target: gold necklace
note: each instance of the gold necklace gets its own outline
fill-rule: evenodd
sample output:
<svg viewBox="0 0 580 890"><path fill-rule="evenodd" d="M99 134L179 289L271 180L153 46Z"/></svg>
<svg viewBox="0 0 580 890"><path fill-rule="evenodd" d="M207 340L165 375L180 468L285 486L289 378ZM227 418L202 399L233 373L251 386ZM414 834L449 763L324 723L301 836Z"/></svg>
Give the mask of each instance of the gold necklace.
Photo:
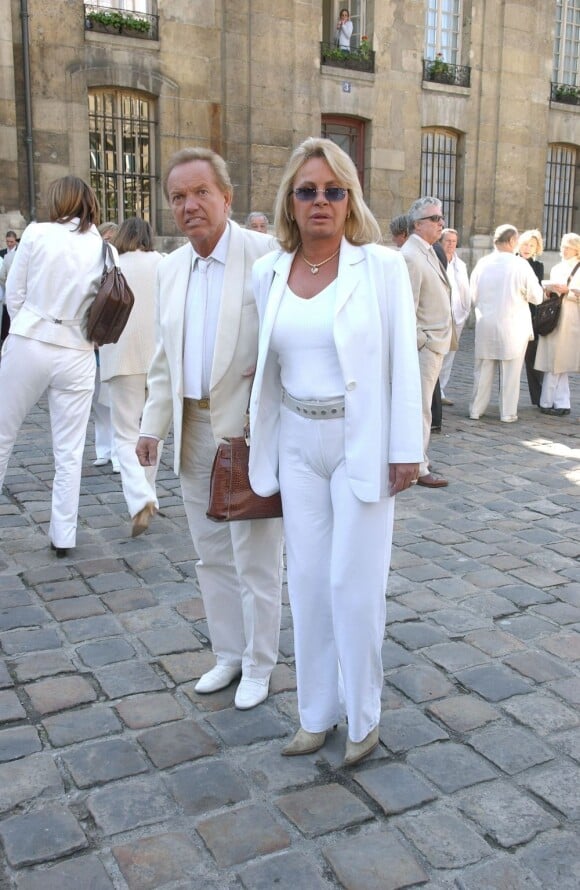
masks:
<svg viewBox="0 0 580 890"><path fill-rule="evenodd" d="M301 246L301 254L302 258L306 264L310 267L311 274L315 275L319 273L319 268L337 256L340 250L340 245L335 252L330 256L326 259L316 264L311 262L307 260L303 252L303 248Z"/></svg>

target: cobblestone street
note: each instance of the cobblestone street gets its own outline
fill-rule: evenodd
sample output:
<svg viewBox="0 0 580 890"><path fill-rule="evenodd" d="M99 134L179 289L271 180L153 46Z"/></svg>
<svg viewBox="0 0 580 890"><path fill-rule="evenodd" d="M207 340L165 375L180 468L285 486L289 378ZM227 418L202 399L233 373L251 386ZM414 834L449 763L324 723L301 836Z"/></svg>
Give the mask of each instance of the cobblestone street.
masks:
<svg viewBox="0 0 580 890"><path fill-rule="evenodd" d="M14 451L0 503L0 882L2 890L279 890L389 890L423 885L436 890L578 890L580 883L580 397L579 377L571 378L572 416L549 418L531 406L523 380L518 423L499 423L496 392L488 415L476 422L467 418L473 366L473 331L466 329L451 378L442 434L432 436L432 467L451 481L447 489L414 488L398 498L384 650L385 685L379 749L353 771L341 768L347 728L342 724L320 751L307 757L282 758L279 751L297 727L291 614L285 597L279 659L268 700L252 711L233 708L235 685L210 697L195 694L195 680L213 664L195 573L195 560L168 443L159 477L160 512L146 534L132 540L119 475L93 465L92 422L84 456L78 546L69 559L56 560L47 539L52 458L45 400L29 416Z"/></svg>

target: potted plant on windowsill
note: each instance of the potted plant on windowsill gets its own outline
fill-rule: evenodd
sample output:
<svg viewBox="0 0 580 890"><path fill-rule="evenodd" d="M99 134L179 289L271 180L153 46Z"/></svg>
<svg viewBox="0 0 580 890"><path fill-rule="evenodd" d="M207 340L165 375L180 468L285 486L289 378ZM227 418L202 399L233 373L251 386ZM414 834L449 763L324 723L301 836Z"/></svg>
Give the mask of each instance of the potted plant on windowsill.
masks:
<svg viewBox="0 0 580 890"><path fill-rule="evenodd" d="M454 78L452 66L444 60L443 53L439 52L436 56L435 60L428 65L427 72L427 79L434 82L450 84L454 82Z"/></svg>
<svg viewBox="0 0 580 890"><path fill-rule="evenodd" d="M129 36L148 36L151 28L151 24L148 20L140 18L114 11L108 12L100 10L98 11L91 11L87 13L85 24L86 30L91 30L100 31L106 33L129 34Z"/></svg>
<svg viewBox="0 0 580 890"><path fill-rule="evenodd" d="M554 99L563 103L576 105L580 104L580 87L569 85L559 84L561 85L556 86L554 92Z"/></svg>

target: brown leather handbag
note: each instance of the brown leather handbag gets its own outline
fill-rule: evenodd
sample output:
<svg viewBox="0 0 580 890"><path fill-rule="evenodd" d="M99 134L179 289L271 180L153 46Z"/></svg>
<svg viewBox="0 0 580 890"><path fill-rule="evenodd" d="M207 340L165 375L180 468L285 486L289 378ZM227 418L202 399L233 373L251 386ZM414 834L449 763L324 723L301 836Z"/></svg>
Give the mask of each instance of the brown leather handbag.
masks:
<svg viewBox="0 0 580 890"><path fill-rule="evenodd" d="M211 473L209 503L206 515L211 519L218 522L276 518L282 516L282 505L280 493L265 497L258 496L250 486L248 467L249 463L249 440L244 436L229 438L219 444L214 460Z"/></svg>
<svg viewBox="0 0 580 890"><path fill-rule="evenodd" d="M99 346L117 342L126 325L134 303L134 296L120 268L115 263L115 259L108 243L103 241L103 261L104 265L100 287L94 300L89 309L87 325L87 339ZM108 262L112 264L108 269Z"/></svg>

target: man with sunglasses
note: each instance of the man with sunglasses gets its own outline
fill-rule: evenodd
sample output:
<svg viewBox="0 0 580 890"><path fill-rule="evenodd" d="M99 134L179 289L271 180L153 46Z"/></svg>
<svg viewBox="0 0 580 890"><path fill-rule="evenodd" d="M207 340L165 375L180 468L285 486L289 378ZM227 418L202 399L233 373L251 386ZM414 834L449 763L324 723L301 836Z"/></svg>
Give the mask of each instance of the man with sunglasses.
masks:
<svg viewBox="0 0 580 890"><path fill-rule="evenodd" d="M196 683L196 693L209 694L225 688L242 675L233 700L237 709L252 709L268 696L270 675L277 661L281 606L281 519L216 523L207 518L211 469L217 442L243 434L258 348L258 316L251 283L253 262L272 249L276 242L264 234L240 227L230 219L233 188L225 161L208 148L189 148L171 157L164 179L164 189L176 225L189 242L160 261L157 277L157 345L148 376L148 397L143 413L137 453L142 466L155 466L159 439L165 439L173 422L175 470L180 476L185 509L198 561L196 570L216 662Z"/></svg>
<svg viewBox="0 0 580 890"><path fill-rule="evenodd" d="M447 480L430 472L428 453L432 422L432 400L444 357L455 345L452 341L451 288L446 272L432 246L440 239L444 224L441 202L436 197L426 196L415 201L408 212L409 237L401 249L407 265L414 297L417 323L417 338L422 394L423 432L423 460L420 466L417 484L433 489L448 486Z"/></svg>

